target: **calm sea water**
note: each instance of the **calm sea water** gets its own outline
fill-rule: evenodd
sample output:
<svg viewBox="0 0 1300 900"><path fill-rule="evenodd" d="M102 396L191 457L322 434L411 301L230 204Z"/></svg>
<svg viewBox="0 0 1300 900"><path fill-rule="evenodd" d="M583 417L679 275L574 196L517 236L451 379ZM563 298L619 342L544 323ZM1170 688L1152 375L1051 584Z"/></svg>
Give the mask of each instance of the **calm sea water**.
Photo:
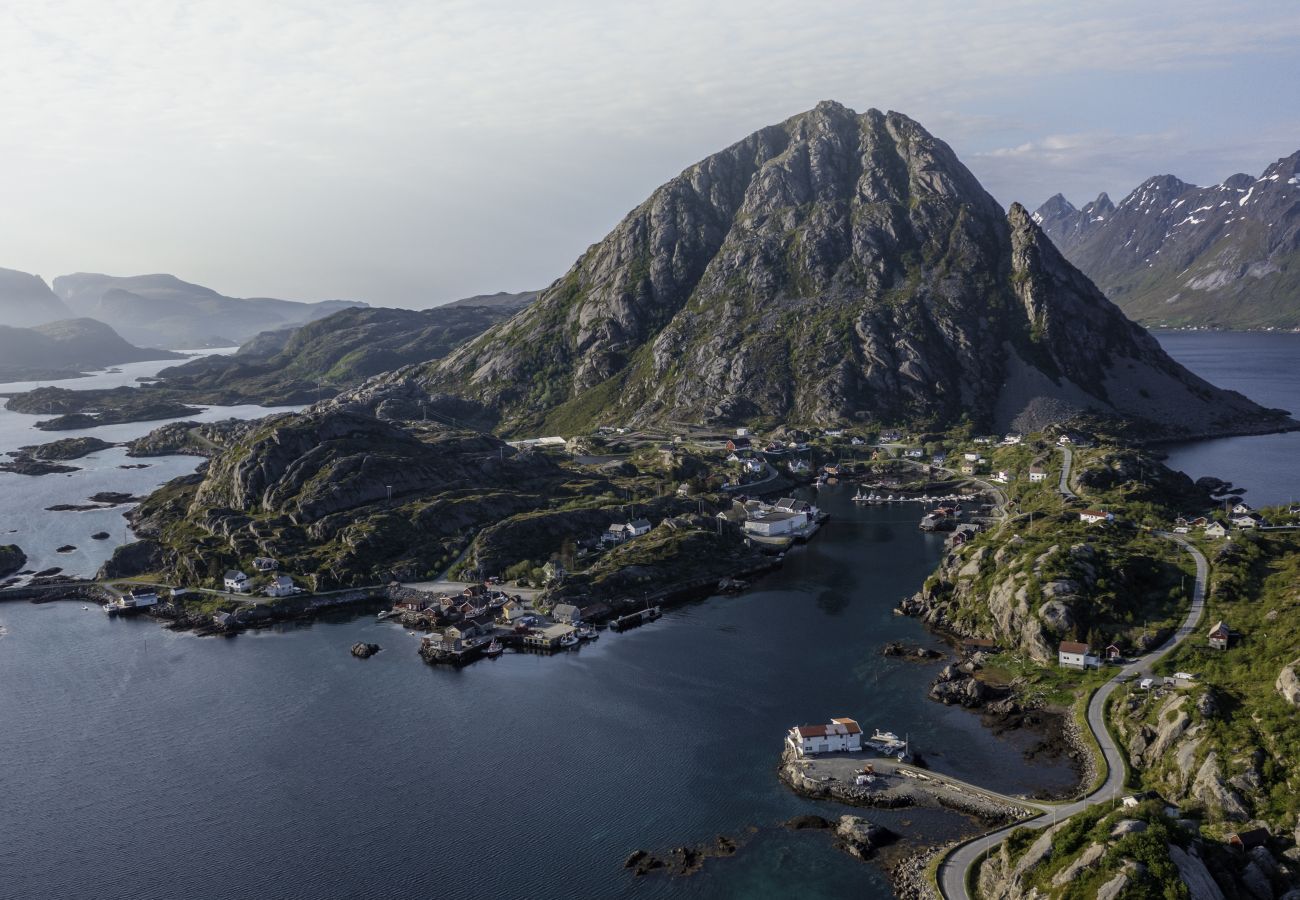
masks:
<svg viewBox="0 0 1300 900"><path fill-rule="evenodd" d="M1155 333L1161 344L1174 358L1215 385L1236 390L1265 406L1289 410L1300 419L1300 333L1215 333L1170 331ZM1246 497L1254 506L1289 503L1300 499L1300 431L1282 434L1229 438L1169 446L1169 464L1196 478L1207 475L1222 478L1247 489Z"/></svg>
<svg viewBox="0 0 1300 900"><path fill-rule="evenodd" d="M916 531L914 509L858 508L836 488L820 498L834 517L826 529L755 590L675 609L659 622L555 658L513 654L456 671L426 667L416 656L416 640L398 627L355 616L220 640L168 633L149 621L116 621L76 603L0 604L0 898L524 897L533 898L824 898L889 896L882 873L836 851L823 833L785 833L778 823L798 813L843 811L793 796L774 777L782 736L789 725L841 715L909 735L937 769L1008 792L1066 785L1071 777L1064 765L1023 762L1030 735L995 740L971 714L923 699L936 667L880 657L882 644L897 638L936 645L916 622L890 614L896 599L916 589L938 560L942 539ZM1172 353L1207 377L1274 405L1300 405L1300 389L1269 396L1248 383L1279 363L1261 348L1292 357L1300 345L1256 335L1161 335ZM631 879L620 863L634 849L666 850L719 835L740 837L743 850L688 879ZM868 816L910 837L943 838L969 826L953 813L871 810ZM1240 439L1212 471L1250 487L1251 456L1271 438ZM0 481L1 514L21 527L32 504L50 505L59 475L29 481L49 488L11 508L15 482ZM120 469L101 488L90 473L73 476L69 498L103 489L144 490L170 476L157 459L138 486L124 487ZM32 442L24 427L0 416L3 447ZM349 657L349 645L364 638L386 648L367 662Z"/></svg>
<svg viewBox="0 0 1300 900"><path fill-rule="evenodd" d="M0 804L0 895L19 897L584 897L801 897L889 896L880 871L834 851L822 833L786 833L775 826L796 813L831 809L793 796L774 777L782 736L790 725L844 714L912 737L936 768L1007 791L1069 783L1066 767L1022 762L1028 735L1011 742L992 738L974 715L923 699L936 667L885 659L879 649L891 638L933 643L916 622L891 615L893 603L918 585L937 562L942 539L916 531L914 510L858 509L841 489L824 498L834 517L824 532L753 592L677 608L656 624L601 640L565 656L510 655L456 671L426 667L403 629L364 617L217 640L172 634L147 621L113 621L76 603L0 605ZM720 833L746 838L744 850L689 879L632 879L620 866L628 852L705 841ZM942 838L969 826L953 814L912 810L869 814L901 832ZM371 661L354 660L347 649L362 638L385 646Z"/></svg>
<svg viewBox="0 0 1300 900"><path fill-rule="evenodd" d="M72 473L31 476L0 472L0 544L18 544L28 556L28 568L38 571L57 566L69 575L90 576L118 545L132 540L123 513L129 507L76 511L50 512L46 508L53 505L87 505L89 496L106 490L144 496L176 476L193 472L200 460L192 455L129 459L124 448L115 447L67 463L80 469ZM52 432L37 430L34 423L50 416L21 414L5 409L0 397L0 455L23 446L45 443L66 437L93 436L116 443L139 437L161 425L163 421L116 424L81 430ZM0 384L0 394L21 392L44 384L78 390L136 384L136 378L151 376L175 361L152 361L122 365L117 372L100 372L84 378L54 382L20 382ZM254 418L298 407L270 408L251 406L212 406L186 419L203 422L234 418ZM121 470L123 464L147 464L147 468ZM107 531L108 539L94 540L90 535ZM62 545L77 548L64 554L55 552Z"/></svg>

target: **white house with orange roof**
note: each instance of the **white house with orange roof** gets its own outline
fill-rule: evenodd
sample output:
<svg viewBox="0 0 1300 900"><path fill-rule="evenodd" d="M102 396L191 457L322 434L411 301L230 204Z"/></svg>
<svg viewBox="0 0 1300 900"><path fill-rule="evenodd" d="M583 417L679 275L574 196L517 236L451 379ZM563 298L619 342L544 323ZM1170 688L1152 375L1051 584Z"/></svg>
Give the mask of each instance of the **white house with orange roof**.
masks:
<svg viewBox="0 0 1300 900"><path fill-rule="evenodd" d="M803 755L832 752L856 752L861 750L862 729L855 720L848 718L833 718L830 723L822 725L804 725L792 727L787 737L787 742L796 753Z"/></svg>

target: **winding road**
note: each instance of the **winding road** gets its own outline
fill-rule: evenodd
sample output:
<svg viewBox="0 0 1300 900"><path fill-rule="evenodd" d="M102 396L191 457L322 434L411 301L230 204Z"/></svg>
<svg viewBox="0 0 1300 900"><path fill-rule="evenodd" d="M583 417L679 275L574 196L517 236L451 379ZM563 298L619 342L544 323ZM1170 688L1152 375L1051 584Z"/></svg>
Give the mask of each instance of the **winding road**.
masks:
<svg viewBox="0 0 1300 900"><path fill-rule="evenodd" d="M940 864L938 878L942 896L948 900L967 900L966 875L971 866L1017 827L1041 828L1063 820L1100 802L1117 797L1124 786L1126 768L1121 749L1116 745L1105 725L1105 703L1120 684L1152 666L1198 629L1203 614L1209 565L1202 553L1182 536L1161 532L1156 533L1177 543L1194 557L1196 573L1190 609L1182 625L1164 644L1127 665L1095 692L1087 708L1087 722L1104 755L1107 774L1103 784L1081 800L1048 806L1035 803L1027 804L1056 814L1050 819L1045 815L1027 822L1021 822L975 838L950 850ZM1070 451L1065 447L1066 463L1062 478L1063 487L1069 470Z"/></svg>

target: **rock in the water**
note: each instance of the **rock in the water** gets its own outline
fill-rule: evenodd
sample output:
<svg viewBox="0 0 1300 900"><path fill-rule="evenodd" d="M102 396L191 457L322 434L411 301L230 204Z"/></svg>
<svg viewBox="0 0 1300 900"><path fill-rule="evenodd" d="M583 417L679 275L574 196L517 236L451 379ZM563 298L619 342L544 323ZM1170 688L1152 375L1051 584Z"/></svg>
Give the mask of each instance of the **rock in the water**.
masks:
<svg viewBox="0 0 1300 900"><path fill-rule="evenodd" d="M866 859L878 848L896 839L894 833L861 817L850 815L842 815L834 832L848 853L860 859Z"/></svg>
<svg viewBox="0 0 1300 900"><path fill-rule="evenodd" d="M355 657L365 659L372 656L381 650L380 645L374 643L358 642L351 647L351 654Z"/></svg>
<svg viewBox="0 0 1300 900"><path fill-rule="evenodd" d="M5 578L23 569L27 560L25 553L16 545L0 545L0 578Z"/></svg>
<svg viewBox="0 0 1300 900"><path fill-rule="evenodd" d="M75 545L64 545L57 548L56 552L64 554L73 552L77 549Z"/></svg>
<svg viewBox="0 0 1300 900"><path fill-rule="evenodd" d="M105 540L110 538L109 532L103 531L92 534L91 537L94 540Z"/></svg>
<svg viewBox="0 0 1300 900"><path fill-rule="evenodd" d="M788 830L824 829L832 828L832 823L823 817L811 814L806 814L792 818L783 824Z"/></svg>

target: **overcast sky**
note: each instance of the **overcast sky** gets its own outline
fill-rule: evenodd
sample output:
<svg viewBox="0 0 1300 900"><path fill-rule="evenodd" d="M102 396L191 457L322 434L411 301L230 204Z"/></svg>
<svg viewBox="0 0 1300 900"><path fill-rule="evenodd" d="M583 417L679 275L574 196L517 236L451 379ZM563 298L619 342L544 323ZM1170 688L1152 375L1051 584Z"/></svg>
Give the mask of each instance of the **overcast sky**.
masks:
<svg viewBox="0 0 1300 900"><path fill-rule="evenodd" d="M1251 171L1300 148L1300 17L1290 3L1205 0L1034 3L973 0L617 2L331 0L327 2L44 0L3 5L0 18L0 265L52 276L78 270L126 274L167 271L236 296L363 299L381 305L425 306L475 293L543 287L661 183L705 155L825 99L907 113L949 144L1000 201L1036 205L1059 189L1078 205L1105 189L1117 199L1149 175L1169 172L1200 184Z"/></svg>

